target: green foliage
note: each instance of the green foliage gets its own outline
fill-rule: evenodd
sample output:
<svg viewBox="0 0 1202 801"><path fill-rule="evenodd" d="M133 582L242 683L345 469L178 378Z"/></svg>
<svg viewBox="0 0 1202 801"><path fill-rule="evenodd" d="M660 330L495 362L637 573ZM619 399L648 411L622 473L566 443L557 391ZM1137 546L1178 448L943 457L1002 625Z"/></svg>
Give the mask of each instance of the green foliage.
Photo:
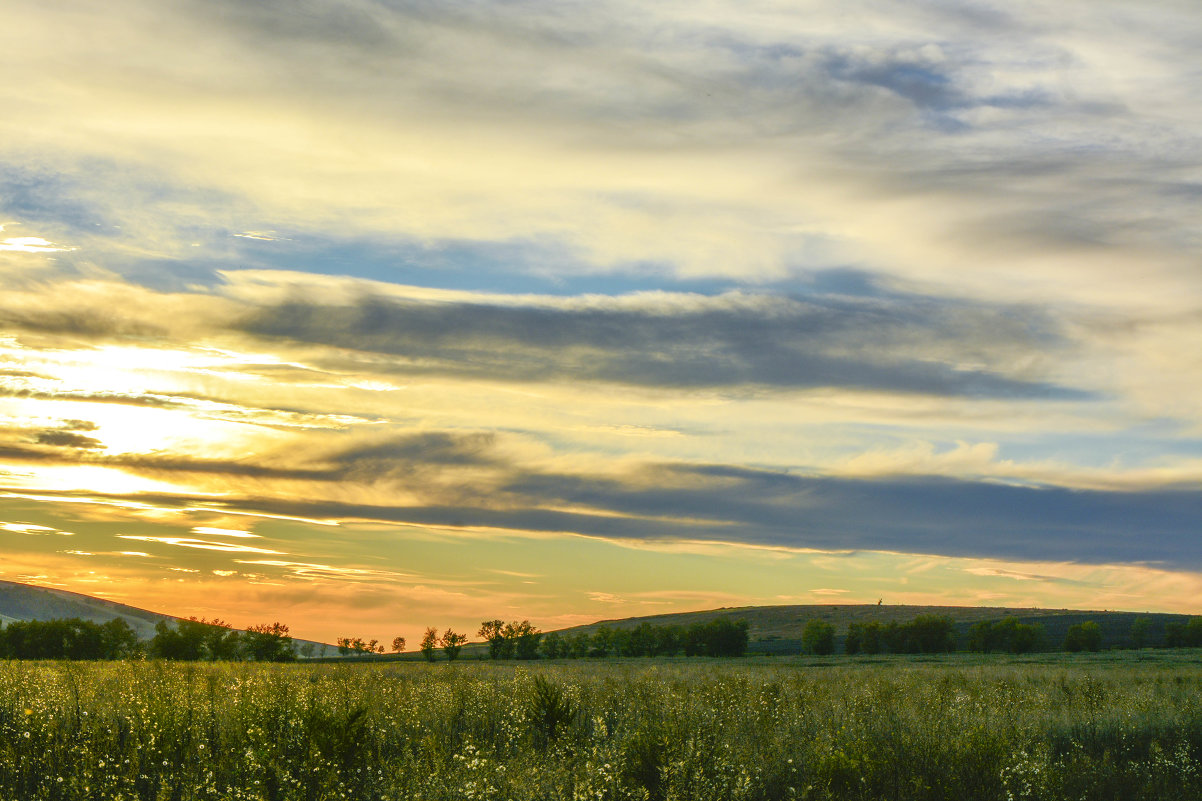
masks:
<svg viewBox="0 0 1202 801"><path fill-rule="evenodd" d="M135 632L123 618L117 618L102 624L74 618L42 621L16 621L0 631L0 657L11 659L56 659L81 660L119 659L136 655L141 651Z"/></svg>
<svg viewBox="0 0 1202 801"><path fill-rule="evenodd" d="M567 651L569 647L568 641L557 632L551 632L543 636L540 642L539 655L545 659L557 659L568 655Z"/></svg>
<svg viewBox="0 0 1202 801"><path fill-rule="evenodd" d="M205 621L194 618L186 620L178 620L174 628L165 621L159 621L155 627L156 634L149 643L148 649L150 656L175 661L197 661L207 657L206 640L211 636L209 629L213 627L221 628L220 624L210 624Z"/></svg>
<svg viewBox="0 0 1202 801"><path fill-rule="evenodd" d="M538 658L538 649L542 633L527 620L507 624L504 631L506 641L513 643L513 654L515 658L522 660L529 660Z"/></svg>
<svg viewBox="0 0 1202 801"><path fill-rule="evenodd" d="M623 750L625 770L624 775L631 783L646 793L646 798L650 801L663 801L667 798L668 783L666 773L668 767L669 745L665 736L653 729L639 728L627 741Z"/></svg>
<svg viewBox="0 0 1202 801"><path fill-rule="evenodd" d="M504 623L500 618L483 622L477 633L479 637L488 643L490 659L498 660L516 658L522 660L538 659L540 655L539 644L544 635L527 620Z"/></svg>
<svg viewBox="0 0 1202 801"><path fill-rule="evenodd" d="M879 621L871 621L863 623L850 623L845 640L845 650L848 655L862 653L871 655L880 653L884 646L884 627Z"/></svg>
<svg viewBox="0 0 1202 801"><path fill-rule="evenodd" d="M1018 654L1028 653L1043 649L1046 645L1046 633L1041 625L1020 623L1015 617L1008 617L998 621L983 621L973 625L969 633L969 650L988 653L994 651L999 651Z"/></svg>
<svg viewBox="0 0 1202 801"><path fill-rule="evenodd" d="M489 657L494 660L512 658L512 642L508 642L505 636L505 622L498 619L483 622L478 632L478 636L489 644Z"/></svg>
<svg viewBox="0 0 1202 801"><path fill-rule="evenodd" d="M727 617L719 617L705 623L696 623L689 627L683 637L685 655L692 656L730 657L743 656L746 652L749 638L748 634L749 624L744 620L735 621Z"/></svg>
<svg viewBox="0 0 1202 801"><path fill-rule="evenodd" d="M534 736L535 743L540 747L544 747L556 741L563 732L573 723L578 711L576 705L562 688L542 675L535 675L526 710L526 716Z"/></svg>
<svg viewBox="0 0 1202 801"><path fill-rule="evenodd" d="M1166 625L1165 643L1167 647L1202 647L1202 618L1192 618L1187 623L1171 622Z"/></svg>
<svg viewBox="0 0 1202 801"><path fill-rule="evenodd" d="M438 634L436 628L427 628L419 645L419 649L425 659L429 662L435 661L435 650L438 646L439 642Z"/></svg>
<svg viewBox="0 0 1202 801"><path fill-rule="evenodd" d="M1146 618L1136 618L1131 625L1129 633L1131 647L1137 649L1141 649L1150 644L1150 638L1151 622Z"/></svg>
<svg viewBox="0 0 1202 801"><path fill-rule="evenodd" d="M1102 632L1098 623L1094 621L1087 621L1069 627L1065 637L1064 646L1065 650L1072 652L1088 651L1095 652L1100 650L1102 642Z"/></svg>
<svg viewBox="0 0 1202 801"><path fill-rule="evenodd" d="M271 624L263 624L250 627L244 635L244 647L247 658L254 661L267 662L278 662L295 661L296 655L292 648L292 639L289 633L289 626L276 622Z"/></svg>
<svg viewBox="0 0 1202 801"><path fill-rule="evenodd" d="M833 653L835 648L835 631L833 625L816 619L808 621L803 631L802 638L803 646L808 652L819 655L828 655Z"/></svg>
<svg viewBox="0 0 1202 801"><path fill-rule="evenodd" d="M875 621L850 624L844 643L846 654L876 654L886 652L902 654L929 654L950 652L955 650L956 641L953 622L950 617L939 615L921 615L906 623L892 622L885 624Z"/></svg>
<svg viewBox="0 0 1202 801"><path fill-rule="evenodd" d="M408 663L323 664L7 663L0 672L0 798L64 801L203 800L373 801L479 799L510 801L541 799L760 801L860 799L893 801L1127 799L1134 801L1185 801L1202 797L1202 666L1195 661L1125 661L1110 653L1086 657L1041 656L1042 665L1007 657L956 657L921 663L900 659L807 669L805 661L775 665L702 661L645 664L582 662L536 667L474 662L446 671Z"/></svg>
<svg viewBox="0 0 1202 801"><path fill-rule="evenodd" d="M442 648L449 661L455 661L460 654L463 645L467 639L467 635L455 632L448 627L439 641L439 644Z"/></svg>
<svg viewBox="0 0 1202 801"><path fill-rule="evenodd" d="M354 655L363 657L372 656L384 653L384 646L374 639L369 641L359 637L340 637L336 639L340 656ZM397 637L393 643L394 651L399 652L404 650L405 641L404 637ZM400 649L396 649L399 643Z"/></svg>

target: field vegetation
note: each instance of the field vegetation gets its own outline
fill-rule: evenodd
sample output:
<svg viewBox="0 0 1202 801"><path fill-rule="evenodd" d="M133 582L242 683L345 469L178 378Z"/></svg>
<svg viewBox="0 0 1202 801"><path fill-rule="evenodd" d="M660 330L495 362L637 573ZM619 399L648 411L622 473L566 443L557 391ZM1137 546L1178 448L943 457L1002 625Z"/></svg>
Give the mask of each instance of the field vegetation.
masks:
<svg viewBox="0 0 1202 801"><path fill-rule="evenodd" d="M486 661L318 664L164 662L8 662L0 664L0 798L61 800L322 799L646 799L650 801L731 799L1198 799L1202 794L1202 663L1190 652L1160 651L1089 654L886 656L526 662Z"/></svg>

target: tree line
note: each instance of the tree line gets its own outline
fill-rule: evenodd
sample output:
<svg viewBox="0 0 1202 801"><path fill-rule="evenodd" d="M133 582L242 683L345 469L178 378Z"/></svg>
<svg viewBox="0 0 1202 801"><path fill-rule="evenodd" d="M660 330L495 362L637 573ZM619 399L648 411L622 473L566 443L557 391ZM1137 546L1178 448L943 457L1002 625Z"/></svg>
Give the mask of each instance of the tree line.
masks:
<svg viewBox="0 0 1202 801"><path fill-rule="evenodd" d="M155 626L155 636L143 643L125 619L117 618L101 624L76 618L41 621L15 621L0 630L0 658L16 659L106 660L145 657L182 661L262 661L279 662L296 660L296 655L288 626L278 622L253 626L244 631L236 630L223 620L180 619L173 625L161 620Z"/></svg>
<svg viewBox="0 0 1202 801"><path fill-rule="evenodd" d="M716 618L707 622L699 622L688 626L676 625L657 626L645 621L634 627L601 626L592 632L580 631L573 633L552 632L544 634L526 621L506 623L500 620L484 621L477 635L488 644L488 656L492 659L549 659L600 658L612 656L632 657L674 656L682 653L687 656L727 657L745 655L749 641L747 621Z"/></svg>
<svg viewBox="0 0 1202 801"><path fill-rule="evenodd" d="M749 622L718 617L711 621L684 626L656 626L645 621L634 627L599 626L594 632L544 633L527 620L507 622L497 619L483 621L476 635L488 647L487 658L494 660L515 660L674 656L678 655L724 657L745 655L749 640ZM449 662L457 660L468 636L448 628L440 634L436 628L427 628L419 645L419 651L429 662L437 659L440 650ZM384 653L384 647L376 640L345 637L338 640L341 655L367 655ZM399 637L393 641L393 651L398 654L405 649L405 638Z"/></svg>
<svg viewBox="0 0 1202 801"><path fill-rule="evenodd" d="M258 625L242 631L221 620L190 619L156 623L154 637L144 643L122 617L101 624L74 618L43 621L15 621L0 629L0 659L31 659L103 660L144 657L183 661L294 661L298 656L287 625L278 622ZM634 627L601 626L592 632L543 633L527 620L506 623L498 619L483 621L477 634L488 647L488 658L498 660L562 659L620 657L691 656L727 657L744 655L748 647L749 622L722 617L689 625L656 626L645 621ZM955 621L942 615L921 615L908 622L852 622L847 628L843 649L848 655L943 653L957 650ZM1008 618L974 623L967 632L966 650L978 652L1028 653L1052 648L1045 627ZM428 628L418 648L428 661L434 661L440 649L448 662L458 659L468 635L449 629ZM1101 625L1091 620L1069 626L1061 647L1070 652L1101 650L1104 641ZM835 653L835 626L822 620L809 620L802 633L803 650L820 656ZM1163 647L1202 647L1201 617L1184 622L1170 621L1164 627ZM380 655L386 649L376 640L338 638L340 654ZM1135 648L1153 646L1150 620L1138 617L1129 628L1128 643ZM405 637L395 637L391 648L396 654L405 651Z"/></svg>
<svg viewBox="0 0 1202 801"><path fill-rule="evenodd" d="M854 622L849 624L844 641L844 651L849 655L891 653L897 654L944 653L956 650L957 640L954 621L950 617L939 615L921 615L908 622ZM985 653L994 652L1020 654L1052 649L1052 643L1043 625L1022 623L1012 616L1000 620L977 622L970 627L967 636L966 650ZM1061 647L1068 652L1099 651L1103 645L1103 630L1097 622L1090 620L1068 626ZM802 634L803 650L819 655L834 654L836 644L835 629L831 623L815 619L807 622ZM1184 622L1171 621L1165 625L1164 647L1202 647L1202 617ZM1137 649L1154 645L1151 638L1151 622L1145 618L1136 618L1128 631L1128 645Z"/></svg>
<svg viewBox="0 0 1202 801"><path fill-rule="evenodd" d="M0 657L7 659L27 659L108 660L127 658L142 653L142 646L135 632L123 618L117 618L102 624L74 618L43 621L15 621L0 630Z"/></svg>

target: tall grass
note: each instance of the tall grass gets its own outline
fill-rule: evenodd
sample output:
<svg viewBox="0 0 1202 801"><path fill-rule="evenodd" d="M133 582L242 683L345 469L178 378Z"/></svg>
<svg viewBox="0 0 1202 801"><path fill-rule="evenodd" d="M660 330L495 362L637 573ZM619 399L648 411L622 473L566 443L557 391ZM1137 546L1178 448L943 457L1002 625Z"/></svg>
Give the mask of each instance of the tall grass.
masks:
<svg viewBox="0 0 1202 801"><path fill-rule="evenodd" d="M0 663L0 799L536 799L957 799L1202 799L1202 664L1064 663L1060 665L917 663L896 660L881 664L646 663L509 666L481 663L363 665L230 665Z"/></svg>

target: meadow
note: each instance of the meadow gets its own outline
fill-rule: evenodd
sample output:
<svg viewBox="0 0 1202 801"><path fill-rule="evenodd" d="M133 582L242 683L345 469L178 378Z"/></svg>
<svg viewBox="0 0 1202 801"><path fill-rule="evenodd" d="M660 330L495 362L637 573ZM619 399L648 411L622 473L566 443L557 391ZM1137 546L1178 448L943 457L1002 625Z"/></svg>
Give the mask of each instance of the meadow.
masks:
<svg viewBox="0 0 1202 801"><path fill-rule="evenodd" d="M1202 799L1202 664L1195 653L1158 651L1138 654L906 657L797 659L576 661L568 663L211 664L134 661L100 663L0 662L0 799L522 799L689 799Z"/></svg>

